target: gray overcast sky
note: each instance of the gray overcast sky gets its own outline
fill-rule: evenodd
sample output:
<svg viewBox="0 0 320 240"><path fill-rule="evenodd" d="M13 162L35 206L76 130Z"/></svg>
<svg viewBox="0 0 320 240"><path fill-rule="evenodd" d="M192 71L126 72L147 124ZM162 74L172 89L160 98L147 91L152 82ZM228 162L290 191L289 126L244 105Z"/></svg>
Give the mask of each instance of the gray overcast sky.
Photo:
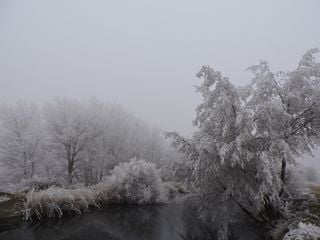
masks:
<svg viewBox="0 0 320 240"><path fill-rule="evenodd" d="M195 107L201 98L193 91L197 81L195 75L203 64L209 64L231 78L232 82L238 85L248 82L250 76L244 69L262 59L268 60L274 70L288 70L295 67L300 57L307 49L320 46L320 0L297 1L291 0L201 1L175 0L147 1L137 0L133 1L63 0L0 0L0 101L13 101L20 98L35 101L42 101L57 96L64 96L81 99L96 96L99 100L119 103L141 118L166 130L176 130L185 134L191 134Z"/></svg>

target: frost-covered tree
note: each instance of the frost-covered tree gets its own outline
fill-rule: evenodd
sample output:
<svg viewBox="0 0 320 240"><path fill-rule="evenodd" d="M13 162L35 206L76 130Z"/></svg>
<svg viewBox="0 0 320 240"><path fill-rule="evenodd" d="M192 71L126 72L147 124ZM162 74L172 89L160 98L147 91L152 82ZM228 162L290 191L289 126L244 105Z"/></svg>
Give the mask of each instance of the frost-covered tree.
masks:
<svg viewBox="0 0 320 240"><path fill-rule="evenodd" d="M81 102L73 100L63 99L57 99L52 103L48 103L44 108L44 120L48 135L47 142L47 154L50 163L62 160L66 164L65 168L67 172L69 184L74 178L78 182L83 182L87 184L97 183L105 177L113 167L121 162L125 162L134 157L149 158L154 162L159 162L165 151L162 146L164 141L159 131L152 131L147 123L135 117L133 114L126 111L118 105L112 105L101 103L92 98L89 102Z"/></svg>
<svg viewBox="0 0 320 240"><path fill-rule="evenodd" d="M81 167L83 158L83 153L98 136L102 134L103 130L98 121L100 120L99 116L94 107L88 103L82 103L74 100L60 99L56 99L56 101L52 103L48 103L45 107L45 119L47 130L49 137L49 147L55 154L56 160L64 159L67 164L67 179L69 184L72 183L73 177L78 178L77 172L76 170Z"/></svg>
<svg viewBox="0 0 320 240"><path fill-rule="evenodd" d="M213 216L218 206L228 200L233 202L244 211L257 220L264 221L280 217L280 209L284 204L284 200L289 194L285 187L289 179L288 165L293 164L298 156L306 153L311 154L314 147L320 145L320 64L313 55L319 50L313 48L304 55L295 70L285 73L281 72L275 73L271 72L267 63L263 60L257 65L249 68L254 74L252 82L244 87L236 87L225 77L208 66L204 66L197 75L202 81L201 85L197 87L197 91L202 95L203 101L196 109L197 116L193 124L199 128L191 139L187 139L174 132L166 134L173 139L173 145L181 152L187 155L190 160L194 162L196 179L201 191L203 206L206 212Z"/></svg>
<svg viewBox="0 0 320 240"><path fill-rule="evenodd" d="M19 102L15 105L1 105L0 112L0 171L13 175L11 179L1 176L1 182L7 182L13 179L17 182L23 179L28 179L37 174L37 178L32 179L46 183L65 183L80 182L88 185L97 183L107 176L114 166L122 162L126 162L135 157L147 159L160 166L160 162L167 153L161 131L156 128L152 128L145 122L137 118L133 114L128 112L118 105L102 103L93 98L88 101L81 101L57 98L56 100L43 105L40 112L35 105ZM31 183L29 179L24 183Z"/></svg>
<svg viewBox="0 0 320 240"><path fill-rule="evenodd" d="M127 161L130 156L129 156L132 152L130 149L133 141L132 138L137 135L135 131L140 129L138 124L136 124L136 120L133 114L126 112L121 106L117 105L112 105L109 110L107 119L108 128L104 135L103 140L104 147L106 151L107 156L112 164L110 167L113 168L118 162ZM136 151L140 150L136 147Z"/></svg>
<svg viewBox="0 0 320 240"><path fill-rule="evenodd" d="M107 168L111 169L120 162L128 161L129 159L137 157L138 158L151 159L148 161L156 162L158 163L166 150L163 148L164 140L160 130L155 128L151 128L147 123L137 118L132 114L126 111L118 105L109 106L108 115L105 117L107 128L102 137L103 148L105 152L105 155L108 160Z"/></svg>
<svg viewBox="0 0 320 240"><path fill-rule="evenodd" d="M15 182L24 179L28 179L34 176L36 169L36 165L40 162L43 155L41 144L42 133L41 132L41 120L37 105L29 104L19 101L14 105L1 105L0 112L0 161L7 169L6 173L10 175Z"/></svg>

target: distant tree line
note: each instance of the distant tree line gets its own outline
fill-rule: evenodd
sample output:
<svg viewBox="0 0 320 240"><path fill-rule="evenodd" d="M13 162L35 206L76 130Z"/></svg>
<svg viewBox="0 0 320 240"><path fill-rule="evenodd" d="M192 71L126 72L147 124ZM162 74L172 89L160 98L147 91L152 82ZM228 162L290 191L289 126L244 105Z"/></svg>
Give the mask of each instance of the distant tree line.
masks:
<svg viewBox="0 0 320 240"><path fill-rule="evenodd" d="M92 184L101 181L116 164L127 161L133 158L143 159L161 165L168 164L168 158L173 157L173 151L169 150L167 145L163 138L161 130L156 127L151 127L145 122L137 118L132 114L126 111L120 105L102 103L93 98L88 101L80 101L63 98L56 98L55 100L47 103L40 107L35 104L19 101L15 104L1 104L0 109L0 166L6 179L10 182L16 183L37 177L51 181L57 181L69 184L79 182L87 184Z"/></svg>

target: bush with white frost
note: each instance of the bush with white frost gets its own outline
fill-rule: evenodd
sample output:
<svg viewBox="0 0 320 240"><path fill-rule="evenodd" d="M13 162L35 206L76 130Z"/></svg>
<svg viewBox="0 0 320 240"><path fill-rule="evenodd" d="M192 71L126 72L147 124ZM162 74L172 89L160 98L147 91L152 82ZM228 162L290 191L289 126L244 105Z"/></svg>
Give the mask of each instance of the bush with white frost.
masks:
<svg viewBox="0 0 320 240"><path fill-rule="evenodd" d="M91 189L87 188L67 189L56 187L51 187L47 189L39 191L32 190L27 193L25 202L24 203L24 209L23 213L26 220L32 219L34 217L40 219L44 217L61 217L63 214L63 212L75 213L79 214L87 209L91 206L98 206L96 202L96 196L95 192Z"/></svg>
<svg viewBox="0 0 320 240"><path fill-rule="evenodd" d="M283 240L313 240L320 239L320 227L314 225L309 223L304 223L300 222L297 227L297 228L292 229L284 236Z"/></svg>
<svg viewBox="0 0 320 240"><path fill-rule="evenodd" d="M117 203L140 204L145 204L158 203L165 200L162 187L162 181L158 170L155 164L147 162L143 160L138 160L134 158L129 162L125 163L121 163L112 170L110 175L104 182L100 183L94 187L97 193L98 199L102 204Z"/></svg>
<svg viewBox="0 0 320 240"><path fill-rule="evenodd" d="M27 220L35 217L39 219L44 218L61 217L66 212L79 214L91 207L97 207L108 204L145 204L160 203L165 201L165 195L163 189L163 184L158 170L155 164L141 160L133 159L129 162L120 164L111 171L111 175L106 178L105 181L91 187L75 186L75 189L67 189L53 186L44 190L37 190L33 189L26 194L23 210L24 218Z"/></svg>

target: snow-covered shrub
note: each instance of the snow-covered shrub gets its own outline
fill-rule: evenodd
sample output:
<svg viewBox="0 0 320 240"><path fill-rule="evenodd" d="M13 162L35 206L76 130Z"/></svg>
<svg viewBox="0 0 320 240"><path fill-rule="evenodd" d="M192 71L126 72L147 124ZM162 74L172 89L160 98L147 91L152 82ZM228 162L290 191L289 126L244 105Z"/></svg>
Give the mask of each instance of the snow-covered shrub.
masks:
<svg viewBox="0 0 320 240"><path fill-rule="evenodd" d="M97 184L92 187L96 193L97 195L97 201L102 204L105 205L111 203L115 203L120 201L120 195L118 194L117 187L106 180Z"/></svg>
<svg viewBox="0 0 320 240"><path fill-rule="evenodd" d="M105 181L91 187L75 186L71 189L65 189L60 187L52 186L45 190L33 189L26 194L23 209L24 218L28 220L34 217L40 219L44 217L61 217L64 212L73 213L80 213L86 210L90 207L99 207L99 204L116 204L120 203L137 204L144 204L159 203L165 201L165 196L160 175L155 164L146 162L143 160L132 159L129 163L122 163L117 166L111 171L111 175L105 179Z"/></svg>
<svg viewBox="0 0 320 240"><path fill-rule="evenodd" d="M96 196L95 192L91 189L87 188L67 189L55 187L50 187L49 189L37 191L33 190L29 191L26 195L26 199L24 205L24 211L23 211L25 219L31 219L35 216L39 219L46 217L61 217L63 214L63 212L69 212L80 213L86 210L91 206L98 206L96 202Z"/></svg>
<svg viewBox="0 0 320 240"><path fill-rule="evenodd" d="M125 163L121 163L112 170L110 176L103 182L94 187L96 191L99 201L104 204L115 203L142 204L150 204L164 201L164 197L161 178L158 170L155 164L147 162L143 160L138 160L134 158L129 162Z"/></svg>
<svg viewBox="0 0 320 240"><path fill-rule="evenodd" d="M304 223L300 222L297 226L297 227L292 229L284 236L283 240L315 240L320 239L320 227L309 223Z"/></svg>

